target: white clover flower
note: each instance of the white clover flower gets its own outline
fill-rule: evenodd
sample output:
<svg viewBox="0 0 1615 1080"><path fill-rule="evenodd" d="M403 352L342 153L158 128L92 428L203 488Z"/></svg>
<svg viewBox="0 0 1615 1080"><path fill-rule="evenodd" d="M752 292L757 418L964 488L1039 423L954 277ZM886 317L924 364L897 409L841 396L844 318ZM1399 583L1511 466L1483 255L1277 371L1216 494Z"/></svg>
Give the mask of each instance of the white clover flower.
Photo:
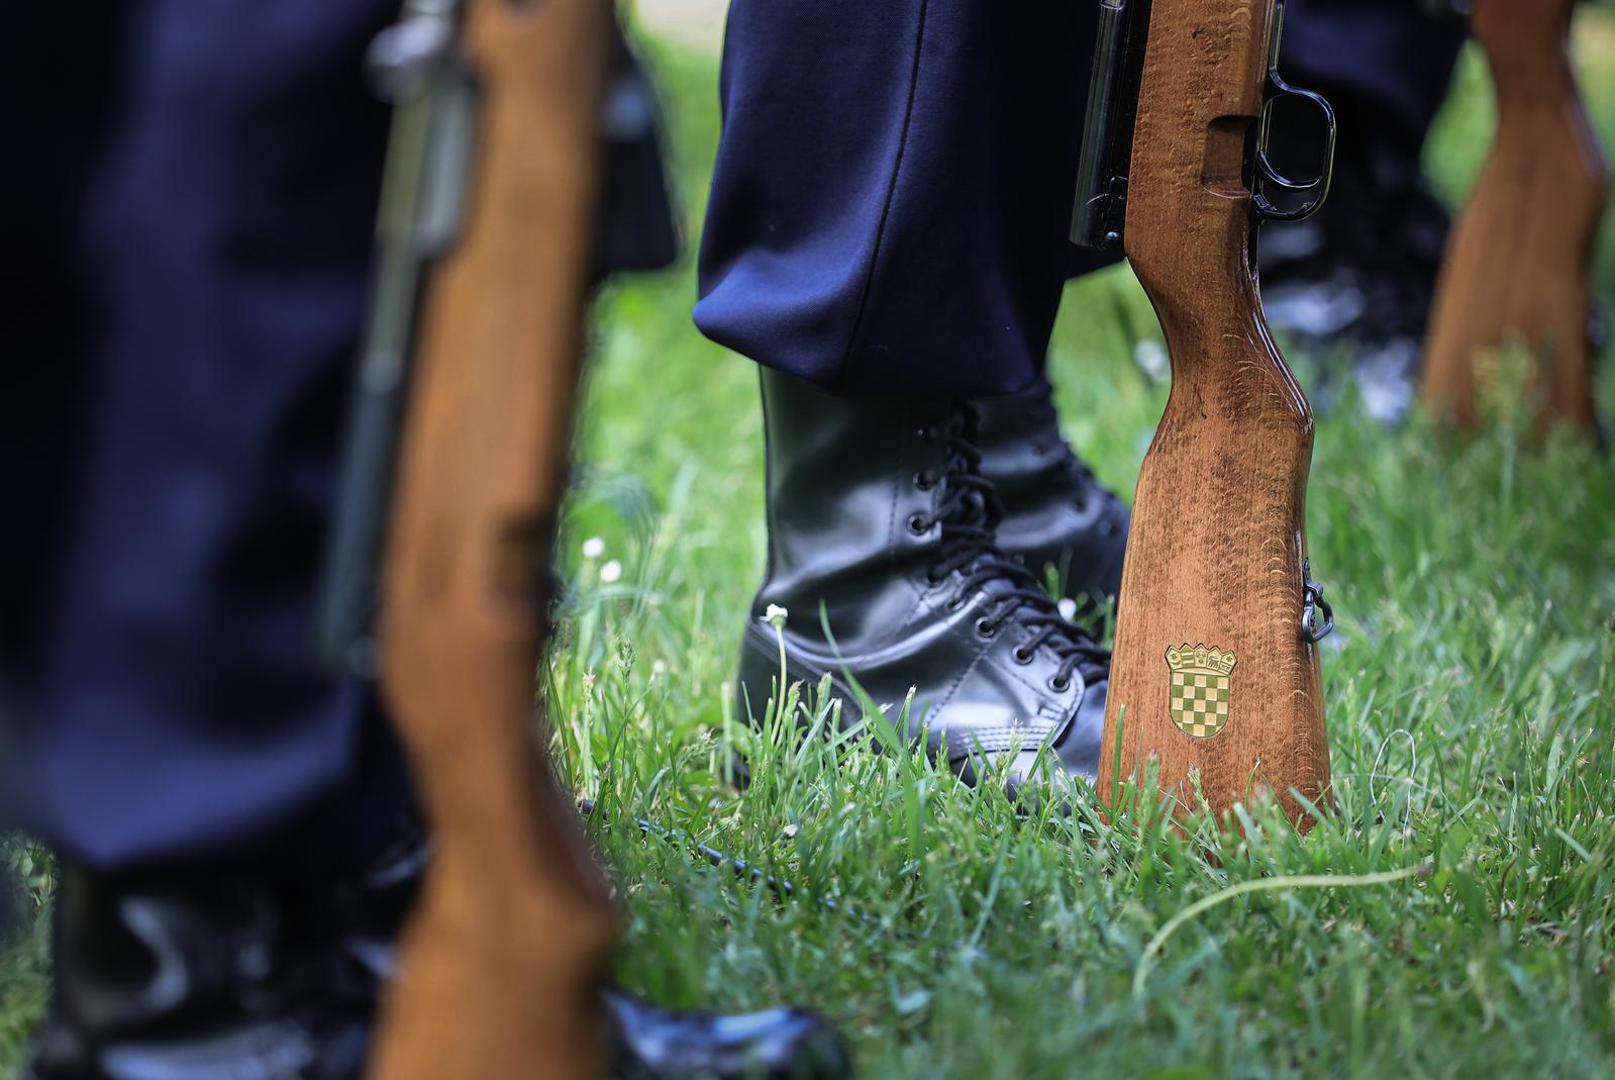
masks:
<svg viewBox="0 0 1615 1080"><path fill-rule="evenodd" d="M595 536L584 540L581 546L581 554L586 559L597 559L605 552L605 545L602 538Z"/></svg>
<svg viewBox="0 0 1615 1080"><path fill-rule="evenodd" d="M651 674L653 678L658 678L664 676L667 671L667 663L662 659L659 658L653 661L651 668Z"/></svg>
<svg viewBox="0 0 1615 1080"><path fill-rule="evenodd" d="M788 617L788 611L785 607L775 604L770 604L760 620L778 630L782 629Z"/></svg>
<svg viewBox="0 0 1615 1080"><path fill-rule="evenodd" d="M1057 605L1059 613L1063 618L1069 621L1074 619L1077 609L1075 601L1068 597L1059 600Z"/></svg>
<svg viewBox="0 0 1615 1080"><path fill-rule="evenodd" d="M600 569L600 580L606 584L611 584L616 582L621 578L623 570L622 565L618 560L613 559L606 562Z"/></svg>

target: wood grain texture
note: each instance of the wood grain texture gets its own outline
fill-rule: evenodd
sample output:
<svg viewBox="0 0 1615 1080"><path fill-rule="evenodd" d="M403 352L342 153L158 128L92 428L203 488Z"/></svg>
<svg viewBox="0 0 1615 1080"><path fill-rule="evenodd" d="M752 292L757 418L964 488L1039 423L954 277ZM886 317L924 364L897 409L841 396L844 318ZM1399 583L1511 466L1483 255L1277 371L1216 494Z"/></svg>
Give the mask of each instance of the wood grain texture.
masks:
<svg viewBox="0 0 1615 1080"><path fill-rule="evenodd" d="M546 627L545 561L560 493L578 362L599 165L598 124L612 15L608 0L469 0L465 26L466 48L484 83L470 218L459 248L435 271L429 288L385 570L382 624L383 690L406 743L436 840L423 898L405 934L400 973L384 1006L373 1074L390 1079L595 1077L604 1070L599 988L615 933L607 892L547 763L534 712L535 678Z"/></svg>
<svg viewBox="0 0 1615 1080"><path fill-rule="evenodd" d="M1498 129L1491 151L1447 247L1432 312L1421 389L1423 403L1466 428L1477 423L1475 361L1477 352L1516 341L1529 347L1535 361L1528 392L1542 399L1541 424L1562 421L1591 431L1596 428L1589 319L1592 300L1590 270L1594 243L1607 198L1609 174L1574 79L1569 56L1569 34L1573 0L1475 0L1471 23L1487 57L1498 97Z"/></svg>
<svg viewBox="0 0 1615 1080"><path fill-rule="evenodd" d="M1192 800L1194 783L1219 813L1263 790L1277 795L1293 818L1301 814L1290 788L1320 802L1329 786L1329 763L1316 650L1302 634L1305 491L1314 427L1307 401L1274 345L1263 317L1251 262L1251 200L1241 175L1245 136L1261 110L1273 0L1154 0L1132 153L1125 235L1126 253L1160 317L1174 374L1169 400L1140 472L1121 590L1099 791L1108 800L1116 777L1143 776L1147 759L1157 759L1161 788ZM1200 644L1235 654L1226 694L1226 723L1210 738L1187 735L1173 719L1174 684L1167 650Z"/></svg>

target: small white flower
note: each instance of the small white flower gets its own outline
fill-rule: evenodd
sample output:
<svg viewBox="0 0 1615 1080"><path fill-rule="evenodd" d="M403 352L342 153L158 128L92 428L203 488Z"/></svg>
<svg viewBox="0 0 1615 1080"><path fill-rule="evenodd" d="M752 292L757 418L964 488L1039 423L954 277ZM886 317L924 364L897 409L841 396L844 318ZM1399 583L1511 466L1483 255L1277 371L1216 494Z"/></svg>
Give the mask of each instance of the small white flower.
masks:
<svg viewBox="0 0 1615 1080"><path fill-rule="evenodd" d="M664 676L667 671L667 666L664 660L659 658L653 661L651 668L651 673L653 678L658 678Z"/></svg>
<svg viewBox="0 0 1615 1080"><path fill-rule="evenodd" d="M1077 610L1077 606L1074 600L1070 598L1061 598L1057 604L1060 615L1067 620L1073 620Z"/></svg>
<svg viewBox="0 0 1615 1080"><path fill-rule="evenodd" d="M581 553L585 559L597 559L604 553L605 547L603 539L597 536L584 540L581 546Z"/></svg>
<svg viewBox="0 0 1615 1080"><path fill-rule="evenodd" d="M762 617L762 621L778 630L782 629L788 617L788 611L785 607L775 604L770 604Z"/></svg>
<svg viewBox="0 0 1615 1080"><path fill-rule="evenodd" d="M799 834L799 825L795 823L785 825L783 832L786 839L793 839Z"/></svg>
<svg viewBox="0 0 1615 1080"><path fill-rule="evenodd" d="M621 577L623 569L621 563L613 558L601 566L599 575L602 582L606 584L616 583Z"/></svg>

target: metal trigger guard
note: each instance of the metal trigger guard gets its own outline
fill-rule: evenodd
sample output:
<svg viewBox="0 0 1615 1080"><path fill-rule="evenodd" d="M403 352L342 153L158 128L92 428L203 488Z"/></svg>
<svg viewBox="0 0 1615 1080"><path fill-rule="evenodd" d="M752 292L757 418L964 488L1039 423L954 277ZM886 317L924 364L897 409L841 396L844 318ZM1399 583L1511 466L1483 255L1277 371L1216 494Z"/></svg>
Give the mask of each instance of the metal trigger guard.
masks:
<svg viewBox="0 0 1615 1080"><path fill-rule="evenodd" d="M1288 84L1274 68L1270 68L1267 77L1266 94L1255 154L1255 175L1252 185L1252 205L1257 216L1264 221L1299 221L1311 216L1321 207L1327 196L1331 185L1337 136L1337 125L1334 110L1321 94ZM1318 176L1309 181L1300 182L1290 179L1276 169L1269 159L1267 143L1271 127L1272 103L1282 97L1298 97L1314 105L1321 113L1325 123L1326 135L1323 163ZM1317 192L1313 199L1291 208L1283 208L1273 203L1265 194L1268 184L1290 192Z"/></svg>
<svg viewBox="0 0 1615 1080"><path fill-rule="evenodd" d="M1335 623L1332 605L1325 599L1323 587L1312 578L1309 558L1303 561L1303 609L1300 622L1303 640L1316 644L1333 632ZM1320 626L1316 619L1321 613L1324 621Z"/></svg>

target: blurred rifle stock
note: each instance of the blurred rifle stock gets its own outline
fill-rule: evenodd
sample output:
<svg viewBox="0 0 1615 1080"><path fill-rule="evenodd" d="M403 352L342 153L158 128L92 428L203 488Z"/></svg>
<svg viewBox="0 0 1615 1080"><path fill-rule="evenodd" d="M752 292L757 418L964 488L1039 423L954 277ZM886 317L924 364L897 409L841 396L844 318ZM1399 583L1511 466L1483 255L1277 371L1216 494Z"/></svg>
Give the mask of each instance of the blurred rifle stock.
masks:
<svg viewBox="0 0 1615 1080"><path fill-rule="evenodd" d="M615 920L605 884L550 768L536 684L552 589L549 559L563 486L590 287L607 269L664 265L673 251L648 90L619 37L610 0L407 0L400 21L375 40L369 63L379 92L396 105L378 222L372 299L327 566L318 641L328 665L376 678L408 754L433 838L431 860L380 1015L371 1072L386 1079L593 1077L607 1065L600 993L615 939ZM646 195L663 200L646 214Z"/></svg>
<svg viewBox="0 0 1615 1080"><path fill-rule="evenodd" d="M1447 247L1432 310L1420 394L1425 406L1465 428L1477 425L1477 362L1486 352L1513 345L1524 346L1533 360L1526 391L1536 405L1539 430L1557 421L1594 434L1600 431L1593 395L1593 365L1597 350L1591 275L1594 245L1610 187L1608 168L1587 115L1570 63L1570 29L1575 0L1472 0L1471 26L1484 51L1496 89L1498 120L1496 139Z"/></svg>

